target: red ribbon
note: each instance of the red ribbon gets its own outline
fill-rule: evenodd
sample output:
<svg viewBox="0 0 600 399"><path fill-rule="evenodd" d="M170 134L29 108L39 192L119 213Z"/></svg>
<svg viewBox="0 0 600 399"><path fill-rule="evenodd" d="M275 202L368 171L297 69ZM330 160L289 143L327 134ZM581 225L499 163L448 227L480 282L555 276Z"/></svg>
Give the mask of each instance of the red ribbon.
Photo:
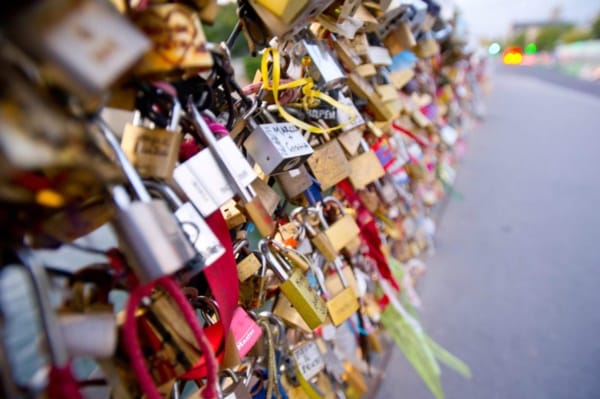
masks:
<svg viewBox="0 0 600 399"><path fill-rule="evenodd" d="M368 247L368 252L364 255L369 257L375 262L382 277L389 281L396 290L400 290L400 286L394 277L392 273L386 258L381 249L382 244L379 235L379 231L376 224L375 217L367 208L354 189L347 178L336 185L344 194L346 198L352 206L357 212L357 223L360 229L360 236L364 244Z"/></svg>

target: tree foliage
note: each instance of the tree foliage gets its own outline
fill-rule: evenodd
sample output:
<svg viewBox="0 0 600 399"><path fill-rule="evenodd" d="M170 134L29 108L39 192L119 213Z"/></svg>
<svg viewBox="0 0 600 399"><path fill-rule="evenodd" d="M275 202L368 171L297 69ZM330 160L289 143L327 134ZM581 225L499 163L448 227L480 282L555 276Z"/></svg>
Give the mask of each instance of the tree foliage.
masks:
<svg viewBox="0 0 600 399"><path fill-rule="evenodd" d="M554 25L541 28L537 36L536 40L536 44L539 51L551 51L555 48L563 34L572 29L572 26L566 26Z"/></svg>
<svg viewBox="0 0 600 399"><path fill-rule="evenodd" d="M592 24L592 25L590 33L591 33L591 37L594 39L600 39L600 14L599 12Z"/></svg>
<svg viewBox="0 0 600 399"><path fill-rule="evenodd" d="M564 43L571 43L588 40L592 38L592 34L590 30L586 29L578 28L574 28L564 33L559 40Z"/></svg>
<svg viewBox="0 0 600 399"><path fill-rule="evenodd" d="M526 36L525 32L522 32L512 38L507 42L507 46L524 48L526 45Z"/></svg>
<svg viewBox="0 0 600 399"><path fill-rule="evenodd" d="M238 20L237 11L237 5L234 3L228 3L220 6L216 19L213 25L209 25L203 24L204 31L209 42L218 43L226 41L233 31ZM245 56L249 53L246 41L244 36L240 33L232 49L230 49L232 57L241 57Z"/></svg>

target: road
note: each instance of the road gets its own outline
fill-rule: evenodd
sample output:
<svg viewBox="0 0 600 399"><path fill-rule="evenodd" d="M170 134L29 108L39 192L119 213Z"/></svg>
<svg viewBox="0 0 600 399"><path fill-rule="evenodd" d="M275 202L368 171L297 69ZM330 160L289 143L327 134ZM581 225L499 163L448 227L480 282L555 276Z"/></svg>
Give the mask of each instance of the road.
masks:
<svg viewBox="0 0 600 399"><path fill-rule="evenodd" d="M465 380L446 369L442 377L447 399L600 399L600 208L600 94L600 90L583 92L562 78L550 79L536 71L504 68L496 72L493 93L487 99L488 114L485 122L471 134L469 151L461 165L455 188L464 198L449 203L439 225L436 255L428 262L429 270L420 288L425 308L422 313L422 322L433 338L466 361L473 370L472 380ZM426 399L433 397L397 349L376 398Z"/></svg>

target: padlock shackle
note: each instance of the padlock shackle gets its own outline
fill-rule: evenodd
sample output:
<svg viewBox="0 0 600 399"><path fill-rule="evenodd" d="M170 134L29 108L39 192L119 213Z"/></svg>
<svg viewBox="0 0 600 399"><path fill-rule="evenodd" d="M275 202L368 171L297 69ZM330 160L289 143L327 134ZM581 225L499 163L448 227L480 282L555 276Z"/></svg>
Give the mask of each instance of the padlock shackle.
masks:
<svg viewBox="0 0 600 399"><path fill-rule="evenodd" d="M198 129L201 135L205 140L211 153L233 191L241 197L244 203L248 203L252 201L254 197L253 193L250 187L246 188L240 185L232 174L224 160L224 155L217 143L217 140L213 134L205 120L196 108L191 97L188 100L187 107L192 116L192 120Z"/></svg>
<svg viewBox="0 0 600 399"><path fill-rule="evenodd" d="M152 199L145 187L142 179L135 168L122 149L116 136L112 130L102 118L96 118L95 122L99 129L105 141L109 146L114 154L118 165L119 165L130 185L140 201L145 202L151 202Z"/></svg>
<svg viewBox="0 0 600 399"><path fill-rule="evenodd" d="M36 305L40 311L39 314L40 320L46 336L49 355L53 367L60 368L68 367L69 363L69 355L53 308L52 303L48 294L50 291L50 283L43 264L29 248L20 248L15 252L18 258L27 271L30 279L35 297Z"/></svg>
<svg viewBox="0 0 600 399"><path fill-rule="evenodd" d="M281 281L286 281L289 277L289 275L285 268L271 251L267 241L263 239L259 241L258 246L259 251L262 253L266 260L266 263L271 266L271 267L277 276Z"/></svg>
<svg viewBox="0 0 600 399"><path fill-rule="evenodd" d="M159 181L145 179L143 182L146 189L151 193L157 194L164 200L168 203L172 211L174 211L181 207L184 203L181 199L176 193L174 189L167 184L163 182L157 182Z"/></svg>

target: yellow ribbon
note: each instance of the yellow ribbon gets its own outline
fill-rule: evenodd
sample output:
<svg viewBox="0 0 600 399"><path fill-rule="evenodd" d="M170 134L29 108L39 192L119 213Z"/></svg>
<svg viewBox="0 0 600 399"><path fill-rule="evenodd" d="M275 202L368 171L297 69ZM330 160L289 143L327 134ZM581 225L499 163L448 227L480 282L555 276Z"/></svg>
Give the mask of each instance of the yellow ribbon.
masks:
<svg viewBox="0 0 600 399"><path fill-rule="evenodd" d="M342 104L333 98L315 89L313 80L309 77L303 78L284 84L280 84L281 77L280 60L280 55L278 50L273 48L267 48L263 53L261 63L261 71L263 84L262 88L273 92L274 100L280 115L284 119L288 122L306 131L317 134L322 134L331 132L340 129L349 124L353 123L356 117L356 113L354 108ZM317 98L341 110L351 116L349 120L337 126L326 128L310 124L296 118L287 112L283 106L281 106L279 99L279 91L298 87L302 87L302 92L305 97L304 105L310 104ZM268 65L269 57L272 57L272 87L270 84Z"/></svg>

